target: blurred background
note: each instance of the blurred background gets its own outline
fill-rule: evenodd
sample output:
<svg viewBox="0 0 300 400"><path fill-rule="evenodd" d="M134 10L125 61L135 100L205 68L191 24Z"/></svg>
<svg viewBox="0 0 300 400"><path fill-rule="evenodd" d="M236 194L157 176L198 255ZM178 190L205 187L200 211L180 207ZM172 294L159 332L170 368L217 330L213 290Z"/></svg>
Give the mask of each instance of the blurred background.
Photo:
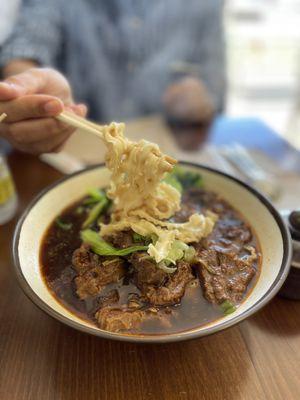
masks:
<svg viewBox="0 0 300 400"><path fill-rule="evenodd" d="M300 149L300 15L300 0L225 0L224 20L227 48L227 68L228 88L226 106L226 113L230 116L252 116L259 117L278 133ZM0 1L0 13L1 17L0 32L0 44L5 41L12 29L17 17L21 0L12 0L8 2Z"/></svg>
<svg viewBox="0 0 300 400"><path fill-rule="evenodd" d="M300 148L300 127L299 123L300 103L300 0L228 0L225 4L225 22L227 42L228 84L227 113L232 116L258 116L278 133Z"/></svg>

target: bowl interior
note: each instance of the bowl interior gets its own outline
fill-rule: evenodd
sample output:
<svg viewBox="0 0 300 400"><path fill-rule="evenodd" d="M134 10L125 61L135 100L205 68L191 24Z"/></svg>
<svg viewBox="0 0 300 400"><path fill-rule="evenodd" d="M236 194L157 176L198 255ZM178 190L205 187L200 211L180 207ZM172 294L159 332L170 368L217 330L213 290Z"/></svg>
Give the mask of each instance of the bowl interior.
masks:
<svg viewBox="0 0 300 400"><path fill-rule="evenodd" d="M207 325L177 334L168 334L157 337L149 335L134 335L135 340L168 341L203 335L225 328L242 319L263 305L274 292L279 288L287 273L289 260L289 236L277 213L270 204L254 192L248 189L237 181L218 172L200 166L186 165L186 168L199 171L203 177L206 188L217 192L244 216L248 220L258 237L262 253L262 264L261 273L253 290L236 312ZM57 215L65 208L86 194L87 189L94 187L105 187L109 185L110 174L104 166L98 166L80 172L67 178L54 186L38 197L25 213L18 226L15 238L15 254L17 270L22 287L35 303L55 317L72 326L96 335L127 340L133 339L132 335L105 332L88 322L81 319L62 306L49 291L41 275L39 260L39 250L45 231Z"/></svg>

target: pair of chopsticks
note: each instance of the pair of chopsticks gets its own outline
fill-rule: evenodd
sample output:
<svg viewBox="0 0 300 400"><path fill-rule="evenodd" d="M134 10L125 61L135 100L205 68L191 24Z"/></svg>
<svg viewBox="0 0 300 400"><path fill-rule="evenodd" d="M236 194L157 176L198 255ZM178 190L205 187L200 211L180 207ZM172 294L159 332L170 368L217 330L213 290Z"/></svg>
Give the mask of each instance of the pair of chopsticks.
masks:
<svg viewBox="0 0 300 400"><path fill-rule="evenodd" d="M76 128L84 130L92 134L96 135L102 139L103 139L104 133L104 126L102 126L87 120L87 119L80 117L75 114L65 111L55 117L58 120Z"/></svg>
<svg viewBox="0 0 300 400"><path fill-rule="evenodd" d="M55 118L75 128L78 128L86 131L92 134L96 135L102 139L103 139L104 135L104 131L105 127L94 123L76 115L68 112L64 111ZM7 113L2 113L0 116L0 123L7 117Z"/></svg>
<svg viewBox="0 0 300 400"><path fill-rule="evenodd" d="M56 118L57 119L63 122L76 128L82 129L100 137L101 138L103 138L104 127L87 120L76 115L65 111L58 115ZM2 113L0 116L0 123L7 117L7 113Z"/></svg>

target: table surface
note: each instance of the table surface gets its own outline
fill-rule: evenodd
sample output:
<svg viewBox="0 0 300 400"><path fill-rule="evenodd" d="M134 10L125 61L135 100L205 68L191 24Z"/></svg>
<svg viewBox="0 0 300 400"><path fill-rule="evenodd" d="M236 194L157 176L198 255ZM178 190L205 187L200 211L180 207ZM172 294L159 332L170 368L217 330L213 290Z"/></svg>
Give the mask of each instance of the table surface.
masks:
<svg viewBox="0 0 300 400"><path fill-rule="evenodd" d="M0 400L62 400L95 399L112 400L135 399L179 399L245 400L260 399L300 399L300 303L276 297L258 313L230 329L207 337L186 342L160 345L140 345L104 340L74 330L49 317L29 301L19 287L14 274L11 256L11 245L13 232L18 216L31 199L43 188L61 177L61 173L31 156L12 153L9 160L20 197L19 213L13 221L0 228Z"/></svg>

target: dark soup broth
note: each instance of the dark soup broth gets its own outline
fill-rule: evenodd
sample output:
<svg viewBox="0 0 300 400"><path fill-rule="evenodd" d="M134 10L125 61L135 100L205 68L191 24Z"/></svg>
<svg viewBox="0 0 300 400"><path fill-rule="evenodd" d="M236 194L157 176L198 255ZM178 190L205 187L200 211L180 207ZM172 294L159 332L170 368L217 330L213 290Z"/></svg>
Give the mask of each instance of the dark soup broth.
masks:
<svg viewBox="0 0 300 400"><path fill-rule="evenodd" d="M224 200L214 193L201 188L189 188L184 190L181 210L171 219L176 222L185 222L195 212L207 213L212 212L218 215L218 219L211 234L197 243L192 243L196 255L190 260L179 260L175 273L168 273L158 268L144 250L124 256L98 256L87 246L82 244L80 232L94 204L87 196L64 210L50 226L44 237L40 252L40 262L43 276L47 286L56 299L74 314L93 323L104 330L137 334L156 334L180 332L208 324L236 310L257 281L261 260L260 248L254 232L245 219ZM138 237L131 231L126 231L113 238L105 238L115 249L125 249L133 245L147 245L145 238ZM109 221L109 205L99 219L105 222ZM98 223L92 222L90 228L95 231L99 230Z"/></svg>

